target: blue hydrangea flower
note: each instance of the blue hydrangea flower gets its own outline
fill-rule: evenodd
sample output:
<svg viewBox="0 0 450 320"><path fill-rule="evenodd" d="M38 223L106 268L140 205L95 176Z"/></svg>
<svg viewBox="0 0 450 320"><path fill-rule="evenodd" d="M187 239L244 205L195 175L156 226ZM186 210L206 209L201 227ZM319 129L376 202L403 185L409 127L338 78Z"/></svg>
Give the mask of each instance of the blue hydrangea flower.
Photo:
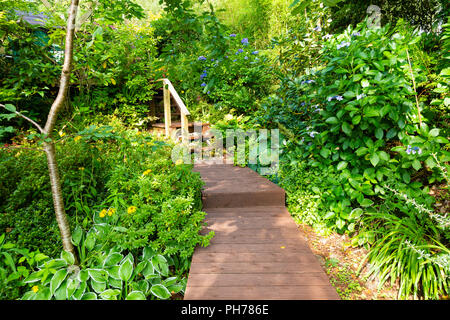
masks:
<svg viewBox="0 0 450 320"><path fill-rule="evenodd" d="M422 152L422 150L418 147L411 147L411 145L408 145L407 148L406 153L409 154L413 154L413 155L417 153L417 154L421 154Z"/></svg>
<svg viewBox="0 0 450 320"><path fill-rule="evenodd" d="M235 54L238 54L244 52L244 50L240 48L239 50L238 48L238 52Z"/></svg>
<svg viewBox="0 0 450 320"><path fill-rule="evenodd" d="M206 83L204 81L201 85L201 87L205 87L206 85Z"/></svg>
<svg viewBox="0 0 450 320"><path fill-rule="evenodd" d="M236 62L237 60L238 59L234 59L233 62Z"/></svg>
<svg viewBox="0 0 450 320"><path fill-rule="evenodd" d="M208 91L207 94L210 94L210 91Z"/></svg>
<svg viewBox="0 0 450 320"><path fill-rule="evenodd" d="M211 61L214 61L214 58L212 58Z"/></svg>
<svg viewBox="0 0 450 320"><path fill-rule="evenodd" d="M259 51L253 51L252 54L255 55L259 54Z"/></svg>
<svg viewBox="0 0 450 320"><path fill-rule="evenodd" d="M249 38L243 38L241 41L242 44L247 45L249 44L248 39Z"/></svg>
<svg viewBox="0 0 450 320"><path fill-rule="evenodd" d="M228 36L232 37L236 37L236 34L233 33Z"/></svg>
<svg viewBox="0 0 450 320"><path fill-rule="evenodd" d="M206 57L204 56L199 56L198 59L200 61L205 61L206 59Z"/></svg>
<svg viewBox="0 0 450 320"><path fill-rule="evenodd" d="M367 96L363 93L358 95L357 94L357 98L356 96L357 100L363 99L362 98Z"/></svg>
<svg viewBox="0 0 450 320"><path fill-rule="evenodd" d="M343 97L338 95L339 96L335 96L336 100L341 101L343 100Z"/></svg>
<svg viewBox="0 0 450 320"><path fill-rule="evenodd" d="M246 56L243 58L246 60L248 60L248 57Z"/></svg>
<svg viewBox="0 0 450 320"><path fill-rule="evenodd" d="M351 46L349 45L352 43L348 42L343 41L343 42L340 43L342 44L338 44L337 47L338 51L340 48Z"/></svg>

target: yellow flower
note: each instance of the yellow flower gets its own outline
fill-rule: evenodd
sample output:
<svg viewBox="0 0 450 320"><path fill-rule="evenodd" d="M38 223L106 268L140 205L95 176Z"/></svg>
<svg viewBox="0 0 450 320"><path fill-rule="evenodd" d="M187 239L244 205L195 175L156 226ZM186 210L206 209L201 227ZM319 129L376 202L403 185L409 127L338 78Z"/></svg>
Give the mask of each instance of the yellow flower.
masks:
<svg viewBox="0 0 450 320"><path fill-rule="evenodd" d="M115 212L115 209L114 208L110 208L107 212L108 216L112 216Z"/></svg>
<svg viewBox="0 0 450 320"><path fill-rule="evenodd" d="M143 174L144 176L149 174L149 173L153 170L149 169L143 172Z"/></svg>
<svg viewBox="0 0 450 320"><path fill-rule="evenodd" d="M64 135L66 134L62 131L60 131L58 132L60 137L66 136Z"/></svg>
<svg viewBox="0 0 450 320"><path fill-rule="evenodd" d="M32 290L34 293L38 292L39 289L38 286L34 286L33 285Z"/></svg>
<svg viewBox="0 0 450 320"><path fill-rule="evenodd" d="M129 213L127 214L131 214L135 212L136 212L137 208L138 207L132 206L130 206L127 211Z"/></svg>
<svg viewBox="0 0 450 320"><path fill-rule="evenodd" d="M84 167L80 167L79 169L80 171L84 171L86 169Z"/></svg>
<svg viewBox="0 0 450 320"><path fill-rule="evenodd" d="M75 142L79 141L81 138L81 136L76 136L74 139Z"/></svg>
<svg viewBox="0 0 450 320"><path fill-rule="evenodd" d="M183 160L182 159L178 159L176 162L176 165L180 165L183 164Z"/></svg>
<svg viewBox="0 0 450 320"><path fill-rule="evenodd" d="M106 216L107 212L106 208L105 210L104 208L99 214L100 218L102 218Z"/></svg>

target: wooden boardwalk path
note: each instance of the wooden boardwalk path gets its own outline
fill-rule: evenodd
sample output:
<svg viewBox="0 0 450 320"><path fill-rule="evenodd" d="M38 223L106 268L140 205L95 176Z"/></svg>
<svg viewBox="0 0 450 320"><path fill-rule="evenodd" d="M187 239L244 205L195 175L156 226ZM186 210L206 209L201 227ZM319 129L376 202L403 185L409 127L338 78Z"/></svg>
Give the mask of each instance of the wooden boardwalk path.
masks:
<svg viewBox="0 0 450 320"><path fill-rule="evenodd" d="M267 300L284 299L288 300L325 299L339 299L317 259L311 251L285 206L285 191L248 168L235 167L231 165L209 165L201 164L195 166L194 170L199 172L206 184L203 194L204 210L207 214L206 219L208 226L204 231L215 230L215 236L211 241L211 245L205 248L196 248L193 258L184 299L189 300L205 299L226 300Z"/></svg>

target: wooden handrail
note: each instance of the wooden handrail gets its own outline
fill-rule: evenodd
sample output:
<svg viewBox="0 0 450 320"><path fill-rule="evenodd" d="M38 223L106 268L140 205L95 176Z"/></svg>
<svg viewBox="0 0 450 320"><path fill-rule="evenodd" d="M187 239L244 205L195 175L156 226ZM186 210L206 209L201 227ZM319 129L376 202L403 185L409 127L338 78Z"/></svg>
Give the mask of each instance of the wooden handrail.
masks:
<svg viewBox="0 0 450 320"><path fill-rule="evenodd" d="M174 98L177 105L180 110L181 120L182 139L183 143L188 143L188 128L189 126L187 117L190 113L186 106L179 96L177 92L169 79L164 78L156 81L163 81L164 106L165 122L165 131L166 137L170 136L171 119L170 100L170 94Z"/></svg>

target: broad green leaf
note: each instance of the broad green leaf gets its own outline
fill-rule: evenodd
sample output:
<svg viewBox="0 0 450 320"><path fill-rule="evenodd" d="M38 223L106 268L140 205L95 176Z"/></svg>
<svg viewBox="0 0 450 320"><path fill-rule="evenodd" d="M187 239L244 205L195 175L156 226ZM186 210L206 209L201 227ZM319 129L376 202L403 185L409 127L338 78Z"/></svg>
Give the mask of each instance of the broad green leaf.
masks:
<svg viewBox="0 0 450 320"><path fill-rule="evenodd" d="M60 269L54 274L50 282L50 291L52 296L55 292L60 286L64 280L65 280L68 273L66 269Z"/></svg>
<svg viewBox="0 0 450 320"><path fill-rule="evenodd" d="M422 167L421 164L421 162L419 160L415 159L414 160L412 163L412 167L417 171Z"/></svg>
<svg viewBox="0 0 450 320"><path fill-rule="evenodd" d="M140 291L131 291L126 298L126 300L146 300L146 298L144 294Z"/></svg>
<svg viewBox="0 0 450 320"><path fill-rule="evenodd" d="M330 153L331 153L329 149L323 148L322 150L321 148L320 154L322 157L327 158L329 157Z"/></svg>
<svg viewBox="0 0 450 320"><path fill-rule="evenodd" d="M113 252L106 258L103 264L104 267L108 267L116 265L123 259L123 255L119 253L115 252Z"/></svg>
<svg viewBox="0 0 450 320"><path fill-rule="evenodd" d="M161 255L157 255L152 258L152 262L154 267L161 275L166 276L168 275L168 264L166 259Z"/></svg>
<svg viewBox="0 0 450 320"><path fill-rule="evenodd" d="M119 275L120 279L124 281L128 281L130 279L133 272L133 263L129 260L131 259L125 259L122 263L119 268Z"/></svg>
<svg viewBox="0 0 450 320"><path fill-rule="evenodd" d="M75 263L75 259L72 253L71 253L67 251L62 251L61 255L61 259L62 259L67 262L68 265L73 265Z"/></svg>
<svg viewBox="0 0 450 320"><path fill-rule="evenodd" d="M90 283L91 283L92 288L95 292L99 294L99 293L103 292L106 288L106 282L97 282L91 279Z"/></svg>
<svg viewBox="0 0 450 320"><path fill-rule="evenodd" d="M380 159L377 153L373 153L370 157L370 161L375 168L379 162Z"/></svg>
<svg viewBox="0 0 450 320"><path fill-rule="evenodd" d="M106 281L108 276L107 275L105 271L101 269L87 269L90 277L95 281L98 282L104 282Z"/></svg>
<svg viewBox="0 0 450 320"><path fill-rule="evenodd" d="M117 300L117 296L121 293L121 291L117 289L108 289L99 294L100 298L104 300Z"/></svg>
<svg viewBox="0 0 450 320"><path fill-rule="evenodd" d="M384 134L382 129L381 128L377 128L375 131L375 137L380 140L381 139L383 138Z"/></svg>
<svg viewBox="0 0 450 320"><path fill-rule="evenodd" d="M82 229L78 226L77 226L72 234L72 243L76 246L78 246L80 244L82 237L83 233Z"/></svg>
<svg viewBox="0 0 450 320"><path fill-rule="evenodd" d="M360 202L360 205L363 207L367 207L372 206L374 202L372 200L365 198Z"/></svg>
<svg viewBox="0 0 450 320"><path fill-rule="evenodd" d="M327 118L325 121L326 123L333 124L337 124L339 123L339 119L338 121L337 117L329 117L331 118Z"/></svg>
<svg viewBox="0 0 450 320"><path fill-rule="evenodd" d="M167 299L171 297L171 295L167 288L161 284L157 284L152 286L150 291L151 291L152 294L161 299Z"/></svg>
<svg viewBox="0 0 450 320"><path fill-rule="evenodd" d="M435 128L431 130L430 130L428 134L429 136L433 137L437 137L439 134L439 129Z"/></svg>
<svg viewBox="0 0 450 320"><path fill-rule="evenodd" d="M352 131L352 129L350 125L351 124L346 123L348 122L343 122L342 127L343 132L350 136Z"/></svg>
<svg viewBox="0 0 450 320"><path fill-rule="evenodd" d="M349 163L345 161L341 161L337 166L337 170L340 171L346 168L348 164Z"/></svg>
<svg viewBox="0 0 450 320"><path fill-rule="evenodd" d="M84 294L81 298L81 300L97 300L97 295L95 293L91 292L88 292Z"/></svg>

